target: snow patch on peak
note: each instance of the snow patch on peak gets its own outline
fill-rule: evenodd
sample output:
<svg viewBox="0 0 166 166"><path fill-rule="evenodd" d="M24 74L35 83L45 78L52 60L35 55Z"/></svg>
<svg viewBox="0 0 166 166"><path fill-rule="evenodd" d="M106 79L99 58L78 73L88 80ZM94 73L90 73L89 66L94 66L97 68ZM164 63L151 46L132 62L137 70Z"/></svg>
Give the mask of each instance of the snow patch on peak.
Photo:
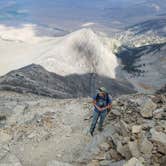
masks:
<svg viewBox="0 0 166 166"><path fill-rule="evenodd" d="M95 25L95 23L93 22L87 22L83 24L82 23L81 27L87 27Z"/></svg>

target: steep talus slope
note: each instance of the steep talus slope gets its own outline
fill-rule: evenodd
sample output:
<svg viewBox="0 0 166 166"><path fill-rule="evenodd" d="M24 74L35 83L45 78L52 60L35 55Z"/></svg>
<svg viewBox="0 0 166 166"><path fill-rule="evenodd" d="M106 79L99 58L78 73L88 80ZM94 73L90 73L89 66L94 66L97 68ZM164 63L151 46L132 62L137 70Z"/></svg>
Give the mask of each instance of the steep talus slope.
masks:
<svg viewBox="0 0 166 166"><path fill-rule="evenodd" d="M161 166L165 166L166 160L166 96L166 92L161 94L149 95L142 94L132 95L125 95L120 97L113 101L113 105L112 110L108 115L104 131L99 134L96 132L94 137L91 141L86 147L81 159L87 160L90 159L91 161L89 165L93 165L122 166L137 166L135 165L144 166L154 166L156 165ZM125 161L128 160L128 162Z"/></svg>
<svg viewBox="0 0 166 166"><path fill-rule="evenodd" d="M57 74L49 72L39 65L32 64L32 65L27 66L17 70L9 72L9 73L2 77L0 77L0 89L3 90L10 90L23 93L27 93L28 92L52 97L57 98L63 98L82 97L91 96L95 94L95 88L105 85L108 90L113 96L123 94L129 93L133 93L135 92L133 88L133 86L126 82L120 81L99 75L95 73L89 73L80 75L78 74L73 74L66 76L61 76Z"/></svg>

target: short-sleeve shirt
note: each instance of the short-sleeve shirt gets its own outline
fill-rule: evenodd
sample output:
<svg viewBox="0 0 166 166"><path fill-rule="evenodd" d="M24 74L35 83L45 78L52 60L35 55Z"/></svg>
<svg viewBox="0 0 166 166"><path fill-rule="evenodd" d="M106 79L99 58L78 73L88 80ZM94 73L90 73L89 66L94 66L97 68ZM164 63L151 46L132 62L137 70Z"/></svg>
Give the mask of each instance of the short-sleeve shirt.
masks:
<svg viewBox="0 0 166 166"><path fill-rule="evenodd" d="M103 107L109 106L107 105L112 103L111 97L110 99L109 95L105 95L105 97L99 96L98 94L92 98L94 99L92 100L96 100L96 105L102 108ZM95 106L94 110L95 112L99 112L99 111ZM107 110L106 109L104 110L103 111L103 112Z"/></svg>

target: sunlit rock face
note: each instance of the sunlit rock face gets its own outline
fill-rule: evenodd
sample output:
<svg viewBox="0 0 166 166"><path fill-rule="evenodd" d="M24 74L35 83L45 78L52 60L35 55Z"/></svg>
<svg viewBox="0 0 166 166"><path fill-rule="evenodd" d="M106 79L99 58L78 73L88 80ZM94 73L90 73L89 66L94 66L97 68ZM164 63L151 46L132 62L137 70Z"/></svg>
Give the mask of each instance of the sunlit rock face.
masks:
<svg viewBox="0 0 166 166"><path fill-rule="evenodd" d="M112 44L113 40L105 37L96 33L90 29L83 29L64 35L60 37L51 37L50 38L52 32L45 28L32 25L25 25L22 27L17 28L1 26L0 29L0 42L2 46L0 50L2 54L1 69L0 75L5 74L10 71L33 63L40 64L48 70L64 76L70 74L79 74L92 73L92 72L109 77L114 78L116 74L115 70L118 65L117 58L112 52ZM41 32L49 34L50 35L40 36L38 33Z"/></svg>
<svg viewBox="0 0 166 166"><path fill-rule="evenodd" d="M80 74L92 72L98 73L98 74L106 76L113 78L115 78L115 70L118 65L117 59L116 57L112 52L110 45L111 40L103 38L99 36L90 29L82 29L80 30L72 33L68 35L63 37L59 42L52 46L52 49L50 50L44 55L36 60L37 61L35 62L40 64L50 71L55 72L59 74L64 75L75 73Z"/></svg>

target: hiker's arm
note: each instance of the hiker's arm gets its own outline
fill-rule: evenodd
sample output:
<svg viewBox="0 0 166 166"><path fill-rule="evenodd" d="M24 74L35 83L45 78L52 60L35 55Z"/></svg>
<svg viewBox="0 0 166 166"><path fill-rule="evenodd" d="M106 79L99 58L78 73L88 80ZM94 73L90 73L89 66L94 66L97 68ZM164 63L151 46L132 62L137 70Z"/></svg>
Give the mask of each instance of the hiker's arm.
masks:
<svg viewBox="0 0 166 166"><path fill-rule="evenodd" d="M112 106L112 100L110 96L108 96L108 102L107 106L102 109L103 110L107 109L111 110Z"/></svg>
<svg viewBox="0 0 166 166"><path fill-rule="evenodd" d="M111 109L112 107L111 103L106 106L102 108L102 110L109 109L107 108Z"/></svg>
<svg viewBox="0 0 166 166"><path fill-rule="evenodd" d="M95 108L96 107L99 111L103 110L98 106L96 104L96 100L93 100L93 104Z"/></svg>

